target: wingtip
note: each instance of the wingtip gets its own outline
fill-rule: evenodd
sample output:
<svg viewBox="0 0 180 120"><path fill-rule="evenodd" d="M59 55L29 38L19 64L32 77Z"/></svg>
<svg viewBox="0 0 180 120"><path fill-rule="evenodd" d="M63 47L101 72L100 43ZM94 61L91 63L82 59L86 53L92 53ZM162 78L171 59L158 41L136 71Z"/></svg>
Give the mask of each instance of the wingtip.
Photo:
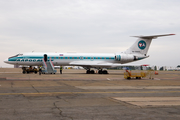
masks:
<svg viewBox="0 0 180 120"><path fill-rule="evenodd" d="M168 34L171 35L177 35L175 34Z"/></svg>

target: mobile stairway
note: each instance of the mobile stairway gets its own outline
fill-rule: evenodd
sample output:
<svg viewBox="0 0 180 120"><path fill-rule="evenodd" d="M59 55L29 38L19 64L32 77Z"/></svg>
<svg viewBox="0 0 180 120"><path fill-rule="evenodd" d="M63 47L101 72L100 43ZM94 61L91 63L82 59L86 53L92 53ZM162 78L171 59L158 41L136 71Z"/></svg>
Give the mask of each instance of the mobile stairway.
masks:
<svg viewBox="0 0 180 120"><path fill-rule="evenodd" d="M43 64L43 68L45 69L42 70L42 74L54 74L58 71L54 69L54 66L51 60L51 57L50 60L44 61L46 60L42 59Z"/></svg>

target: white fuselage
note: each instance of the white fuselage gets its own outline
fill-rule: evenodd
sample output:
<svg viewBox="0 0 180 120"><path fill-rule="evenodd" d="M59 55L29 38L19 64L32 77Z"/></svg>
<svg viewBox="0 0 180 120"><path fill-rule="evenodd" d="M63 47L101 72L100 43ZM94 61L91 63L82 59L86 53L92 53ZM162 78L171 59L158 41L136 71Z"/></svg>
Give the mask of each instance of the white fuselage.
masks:
<svg viewBox="0 0 180 120"><path fill-rule="evenodd" d="M47 55L47 58L48 62L50 59L54 65L57 66L68 66L73 65L75 64L72 63L76 63L75 65L85 67L88 63L91 64L92 67L96 67L96 63L98 67L98 65L102 64L106 67L108 67L107 62L109 65L109 63L113 64L117 63L121 64L130 62L134 61L134 55L120 54L112 54L94 53L26 53L24 54L19 54L15 56L11 57L10 57L4 61L6 63L20 65L36 66L43 65L42 62L43 59L45 54Z"/></svg>

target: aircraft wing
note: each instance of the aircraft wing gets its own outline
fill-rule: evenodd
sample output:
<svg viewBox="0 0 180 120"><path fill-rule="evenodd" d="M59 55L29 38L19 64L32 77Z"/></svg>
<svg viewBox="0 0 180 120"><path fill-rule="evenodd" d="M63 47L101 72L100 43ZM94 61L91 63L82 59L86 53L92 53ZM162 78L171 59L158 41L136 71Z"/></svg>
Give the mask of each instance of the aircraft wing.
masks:
<svg viewBox="0 0 180 120"><path fill-rule="evenodd" d="M71 62L70 65L75 66L80 66L90 68L109 68L113 67L128 66L141 66L139 65L135 65L121 64L112 63L101 61L102 62L98 61L74 61L76 62Z"/></svg>
<svg viewBox="0 0 180 120"><path fill-rule="evenodd" d="M78 61L76 62L71 62L70 65L77 66L87 67L91 68L96 67L94 68L99 67L106 67L104 68L108 67L112 67L113 63L104 62L94 61L87 61L89 62L85 61Z"/></svg>

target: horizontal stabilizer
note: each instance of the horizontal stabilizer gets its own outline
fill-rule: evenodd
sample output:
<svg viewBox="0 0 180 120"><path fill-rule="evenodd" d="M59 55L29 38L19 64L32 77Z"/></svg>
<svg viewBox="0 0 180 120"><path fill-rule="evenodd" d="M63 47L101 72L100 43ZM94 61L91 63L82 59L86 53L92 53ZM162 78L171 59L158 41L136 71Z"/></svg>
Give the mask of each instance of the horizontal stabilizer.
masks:
<svg viewBox="0 0 180 120"><path fill-rule="evenodd" d="M156 39L158 37L169 36L174 35L176 34L166 34L162 35L157 35L145 36L133 36L131 37L136 37L146 39Z"/></svg>

